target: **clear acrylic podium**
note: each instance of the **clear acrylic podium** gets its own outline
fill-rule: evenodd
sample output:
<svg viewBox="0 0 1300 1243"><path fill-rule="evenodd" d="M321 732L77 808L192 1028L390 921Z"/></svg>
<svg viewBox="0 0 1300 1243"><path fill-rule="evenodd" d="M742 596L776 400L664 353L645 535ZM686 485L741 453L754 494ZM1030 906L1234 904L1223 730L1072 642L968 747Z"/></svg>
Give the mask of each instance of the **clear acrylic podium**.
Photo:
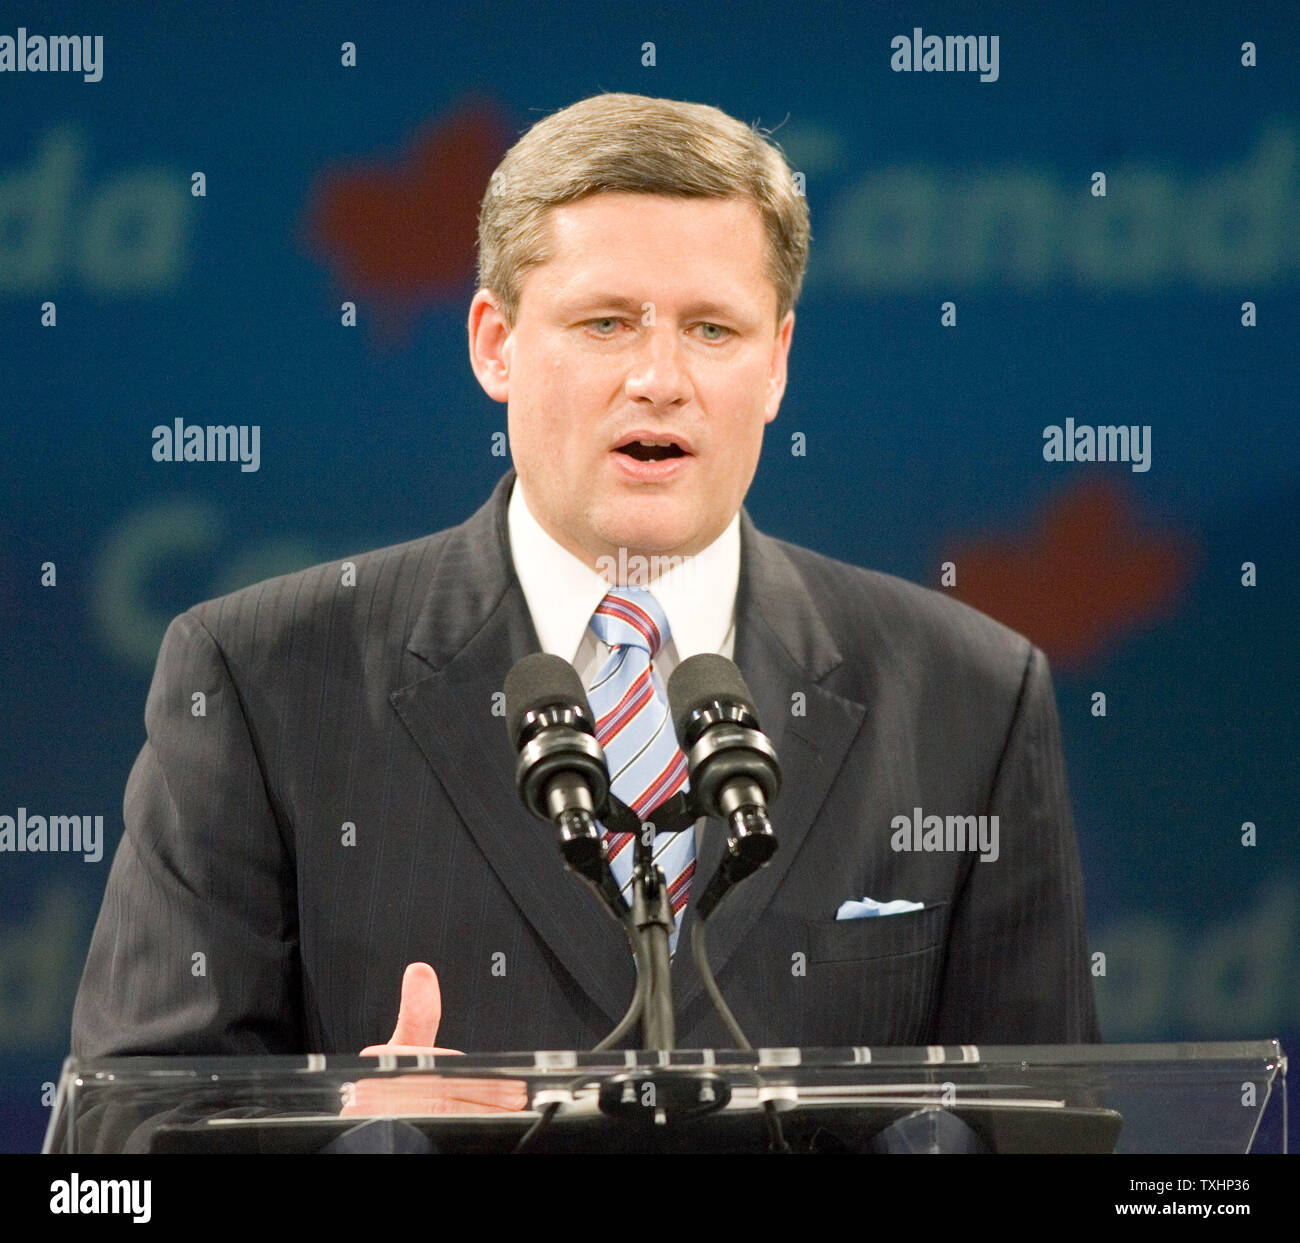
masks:
<svg viewBox="0 0 1300 1243"><path fill-rule="evenodd" d="M65 1062L43 1150L48 1153L127 1152L221 1153L512 1152L524 1141L535 1152L767 1152L769 1101L793 1152L862 1153L902 1151L1192 1153L1285 1152L1287 1148L1285 1057L1277 1041L1197 1044L722 1050L713 1051L477 1054L464 1056L135 1057Z"/></svg>

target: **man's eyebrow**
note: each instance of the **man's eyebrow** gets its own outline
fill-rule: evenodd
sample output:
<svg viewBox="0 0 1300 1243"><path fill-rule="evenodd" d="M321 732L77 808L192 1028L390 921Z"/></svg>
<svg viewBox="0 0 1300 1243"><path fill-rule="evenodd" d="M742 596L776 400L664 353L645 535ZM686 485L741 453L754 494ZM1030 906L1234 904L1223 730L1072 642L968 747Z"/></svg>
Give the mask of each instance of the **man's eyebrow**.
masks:
<svg viewBox="0 0 1300 1243"><path fill-rule="evenodd" d="M647 301L638 301L623 295L594 293L589 295L581 295L564 300L565 309L574 312L584 309L604 309L624 311L638 315L642 314ZM722 318L742 320L751 318L731 304L709 300L702 300L685 305L681 312L686 318L715 316Z"/></svg>

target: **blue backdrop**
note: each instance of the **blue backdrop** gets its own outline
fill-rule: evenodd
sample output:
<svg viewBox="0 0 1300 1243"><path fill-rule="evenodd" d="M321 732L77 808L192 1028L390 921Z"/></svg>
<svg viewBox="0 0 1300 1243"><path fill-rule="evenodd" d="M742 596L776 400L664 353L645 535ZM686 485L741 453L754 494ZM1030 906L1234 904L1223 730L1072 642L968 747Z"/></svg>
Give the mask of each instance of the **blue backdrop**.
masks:
<svg viewBox="0 0 1300 1243"><path fill-rule="evenodd" d="M741 12L709 6L482 6L460 17L406 6L181 5L136 13L74 3L24 18L29 34L102 34L102 74L0 71L0 462L5 476L0 588L6 745L0 768L0 814L103 814L104 856L0 853L0 1149L36 1149L67 1042L72 1002L121 822L122 787L143 738L144 695L166 621L192 603L277 573L455 524L481 503L507 463L491 447L506 418L473 381L464 341L477 203L501 153L534 119L603 89L705 101L772 130L805 180L815 234L785 397L747 503L764 530L938 588L944 562L956 566L954 593L1033 637L1052 658L1086 881L1091 946L1107 963L1097 983L1105 1037L1116 1042L1300 1035L1300 863L1297 859L1297 325L1300 254L1300 17L1290 3L1236 17L1186 6L1095 2L1078 7L748 3ZM152 429L175 421L260 426L260 466L154 461ZM1066 422L1150 427L1150 465L1045 461L1044 430ZM998 74L894 71L891 39L929 33L998 35Z"/></svg>

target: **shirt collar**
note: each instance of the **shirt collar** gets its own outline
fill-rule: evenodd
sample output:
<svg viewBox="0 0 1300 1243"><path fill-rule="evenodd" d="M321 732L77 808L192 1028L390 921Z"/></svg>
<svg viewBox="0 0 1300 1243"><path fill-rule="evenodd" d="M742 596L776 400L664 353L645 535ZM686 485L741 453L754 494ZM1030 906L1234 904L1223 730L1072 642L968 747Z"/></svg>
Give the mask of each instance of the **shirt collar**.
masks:
<svg viewBox="0 0 1300 1243"><path fill-rule="evenodd" d="M509 504L507 519L512 559L543 651L574 661L597 605L611 587L608 580L555 541L534 518L524 498L521 482L516 478ZM738 512L720 535L701 553L671 566L647 584L666 615L678 661L703 652L720 652L732 624L739 576L740 544Z"/></svg>

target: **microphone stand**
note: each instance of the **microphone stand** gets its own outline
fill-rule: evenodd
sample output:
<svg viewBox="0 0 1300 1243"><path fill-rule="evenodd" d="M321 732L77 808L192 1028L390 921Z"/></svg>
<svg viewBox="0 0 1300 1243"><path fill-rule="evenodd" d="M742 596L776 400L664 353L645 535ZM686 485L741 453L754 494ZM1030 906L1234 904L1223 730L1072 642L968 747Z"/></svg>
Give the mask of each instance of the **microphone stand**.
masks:
<svg viewBox="0 0 1300 1243"><path fill-rule="evenodd" d="M654 863L653 842L656 831L652 822L643 823L637 814L610 793L601 808L580 808L556 814L560 848L567 866L584 879L615 917L624 924L638 967L638 991L632 1008L619 1025L620 1032L640 1018L643 1047L665 1052L675 1048L675 1020L671 990L671 935L676 927L663 871ZM630 908L611 872L596 823L597 816L611 833L632 833L634 849ZM695 823L683 794L660 806L674 828L659 831L686 831Z"/></svg>
<svg viewBox="0 0 1300 1243"><path fill-rule="evenodd" d="M635 834L632 884L631 925L635 929L638 960L647 972L647 984L642 1003L642 1029L645 1048L666 1051L675 1049L675 1022L671 992L671 963L670 938L675 926L666 880L662 871L653 861L653 831L647 832L644 826Z"/></svg>
<svg viewBox="0 0 1300 1243"><path fill-rule="evenodd" d="M630 919L624 916L645 983L640 1003L644 1048L671 1052L675 1047L675 1019L671 991L671 961L670 938L676 926L663 871L653 862L653 840L658 832L692 831L700 810L686 792L680 792L656 808L657 827L651 822L642 823L634 812L610 794L606 823L614 832L635 832ZM767 863L776 848L776 838L755 783L737 785L723 800L728 822L728 853L697 904L696 927L701 943L704 924L727 892ZM696 961L715 1009L740 1049L750 1048L717 989L707 965L696 952Z"/></svg>
<svg viewBox="0 0 1300 1243"><path fill-rule="evenodd" d="M573 824L561 830L562 850L570 867L583 876L625 927L638 965L638 991L622 1021L596 1048L607 1048L640 1017L644 1048L659 1051L675 1050L675 1019L672 1000L670 936L676 925L663 872L654 862L653 842L657 832L692 831L699 811L687 793L679 793L656 808L661 824L642 823L636 813L610 793L596 813L611 832L634 832L634 856L630 910L611 875L591 813L579 812L580 831ZM731 1097L730 1084L716 1071L680 1067L598 1075L600 1112L653 1129L725 1108ZM734 809L729 819L728 856L707 888L705 909L698 910L692 949L707 992L739 1048L751 1049L726 1005L708 967L703 925L725 893L766 862L775 848L775 838L765 813ZM516 1153L532 1150L560 1107L557 1101L549 1103L519 1142ZM762 1103L771 1139L770 1151L788 1151L772 1101Z"/></svg>

